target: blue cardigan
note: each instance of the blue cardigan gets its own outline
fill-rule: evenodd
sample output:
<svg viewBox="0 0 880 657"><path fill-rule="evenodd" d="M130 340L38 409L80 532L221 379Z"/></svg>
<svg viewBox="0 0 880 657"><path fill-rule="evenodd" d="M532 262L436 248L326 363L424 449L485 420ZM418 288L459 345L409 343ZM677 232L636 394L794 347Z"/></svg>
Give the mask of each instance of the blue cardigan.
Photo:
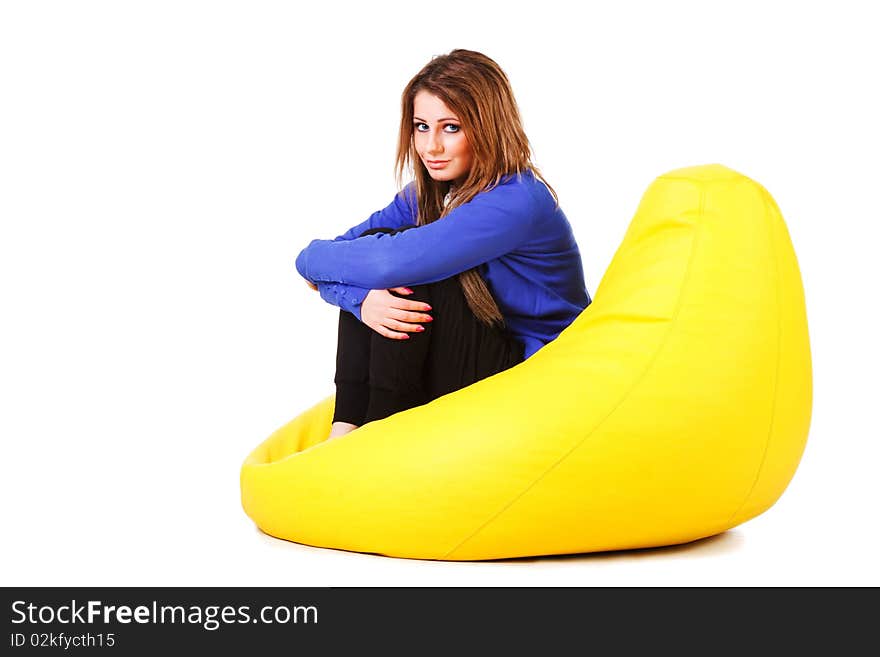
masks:
<svg viewBox="0 0 880 657"><path fill-rule="evenodd" d="M359 307L370 290L436 282L477 266L505 319L508 331L525 346L525 359L555 338L592 302L586 289L579 249L566 216L556 205L548 189L530 170L520 174L507 174L494 189L482 192L435 222L393 235L382 233L359 237L366 230L377 227L397 228L416 223L415 181L408 184L389 205L332 240L314 240L296 257L296 269L305 279L317 285L322 298L361 319Z"/></svg>

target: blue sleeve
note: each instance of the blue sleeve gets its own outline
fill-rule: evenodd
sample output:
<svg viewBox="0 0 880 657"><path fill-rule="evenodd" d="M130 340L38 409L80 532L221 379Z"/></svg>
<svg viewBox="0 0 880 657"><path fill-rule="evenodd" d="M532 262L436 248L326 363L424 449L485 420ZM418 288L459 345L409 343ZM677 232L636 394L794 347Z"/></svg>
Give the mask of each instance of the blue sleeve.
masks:
<svg viewBox="0 0 880 657"><path fill-rule="evenodd" d="M382 227L395 229L407 225L414 224L417 211L417 203L414 180L398 193L390 204L384 208L373 213L368 219L336 237L333 241L343 241L357 238L365 231L373 228ZM330 281L316 281L306 278L317 285L320 296L327 302L351 313L361 322L361 304L371 289ZM299 258L297 258L297 270L304 275Z"/></svg>
<svg viewBox="0 0 880 657"><path fill-rule="evenodd" d="M320 296L329 303L351 313L361 322L361 304L371 290L355 286L329 282L318 282L317 285Z"/></svg>
<svg viewBox="0 0 880 657"><path fill-rule="evenodd" d="M314 282L331 281L372 289L384 289L405 285L417 285L438 281L509 253L528 240L536 224L540 210L538 203L526 184L509 183L498 185L490 191L481 192L469 202L454 209L440 220L393 235L380 233L347 240L313 240L297 259L297 268L304 277Z"/></svg>

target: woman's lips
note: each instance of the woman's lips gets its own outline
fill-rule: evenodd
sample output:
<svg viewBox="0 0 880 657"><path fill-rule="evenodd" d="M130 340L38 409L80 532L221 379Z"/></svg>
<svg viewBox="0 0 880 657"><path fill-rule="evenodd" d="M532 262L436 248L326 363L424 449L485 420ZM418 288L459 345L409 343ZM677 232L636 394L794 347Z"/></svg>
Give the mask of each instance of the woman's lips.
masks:
<svg viewBox="0 0 880 657"><path fill-rule="evenodd" d="M428 161L427 164L430 168L435 169L441 168L445 167L448 162L450 161Z"/></svg>

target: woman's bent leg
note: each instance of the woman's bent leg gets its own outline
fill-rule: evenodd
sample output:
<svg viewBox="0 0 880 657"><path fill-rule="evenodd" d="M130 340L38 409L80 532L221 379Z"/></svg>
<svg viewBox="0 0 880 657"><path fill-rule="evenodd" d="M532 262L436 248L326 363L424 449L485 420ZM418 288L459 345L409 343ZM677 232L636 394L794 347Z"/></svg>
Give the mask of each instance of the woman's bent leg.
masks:
<svg viewBox="0 0 880 657"><path fill-rule="evenodd" d="M340 309L338 328L338 336L336 358L336 372L334 378L336 389L336 401L332 423L343 422L359 426L364 425L370 398L370 378L371 340L375 333L370 327L360 321L351 313ZM393 233L392 229L379 227L362 232L361 236L382 232Z"/></svg>
<svg viewBox="0 0 880 657"><path fill-rule="evenodd" d="M427 402L425 369L429 352L431 348L432 322L421 323L425 331L407 332L408 339L389 338L373 331L370 346L370 396L364 422L378 420ZM391 292L392 295L433 305L431 300L430 285L409 286L413 293L408 295Z"/></svg>
<svg viewBox="0 0 880 657"><path fill-rule="evenodd" d="M347 311L340 310L339 317L336 362L336 373L334 379L336 387L336 401L333 422L346 422L359 426L363 424L370 396L369 380L370 360L370 345L372 330Z"/></svg>
<svg viewBox="0 0 880 657"><path fill-rule="evenodd" d="M505 329L487 326L478 320L468 305L457 275L434 283L412 286L413 295L394 295L430 304L433 321L423 324L425 331L410 333L409 340L394 340L374 333L371 343L370 384L370 402L365 421L369 422L425 403L512 367L523 361L524 347Z"/></svg>
<svg viewBox="0 0 880 657"><path fill-rule="evenodd" d="M514 366L523 361L525 347L504 328L487 326L474 315L468 304L457 275L432 284L433 307L434 311L433 342L427 363L428 395L430 400L455 391Z"/></svg>
<svg viewBox="0 0 880 657"><path fill-rule="evenodd" d="M406 295L390 292L395 296L430 304L433 321L420 324L425 331L407 333L408 339L387 338L361 322L352 314L341 310L336 375L337 399L334 420L361 425L425 403L509 368L523 360L523 346L505 329L487 326L477 319L468 305L456 275L434 283L410 286L414 294ZM396 233L411 227L396 230L380 228L366 231L363 235L379 232Z"/></svg>

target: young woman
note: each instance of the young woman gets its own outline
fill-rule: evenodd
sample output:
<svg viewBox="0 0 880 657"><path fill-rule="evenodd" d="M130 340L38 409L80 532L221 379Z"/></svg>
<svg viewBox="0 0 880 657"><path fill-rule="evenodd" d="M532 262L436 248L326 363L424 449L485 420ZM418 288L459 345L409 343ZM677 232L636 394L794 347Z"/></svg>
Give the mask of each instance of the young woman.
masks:
<svg viewBox="0 0 880 657"><path fill-rule="evenodd" d="M324 300L340 307L336 372L336 405L329 439L341 436L364 424L435 399L518 364L556 337L590 304L578 246L555 193L531 162L531 151L508 78L493 60L478 52L458 49L432 59L407 85L403 93L396 170L399 185L405 168L411 166L415 176L388 206L333 240L313 240L298 256L295 267Z"/></svg>

